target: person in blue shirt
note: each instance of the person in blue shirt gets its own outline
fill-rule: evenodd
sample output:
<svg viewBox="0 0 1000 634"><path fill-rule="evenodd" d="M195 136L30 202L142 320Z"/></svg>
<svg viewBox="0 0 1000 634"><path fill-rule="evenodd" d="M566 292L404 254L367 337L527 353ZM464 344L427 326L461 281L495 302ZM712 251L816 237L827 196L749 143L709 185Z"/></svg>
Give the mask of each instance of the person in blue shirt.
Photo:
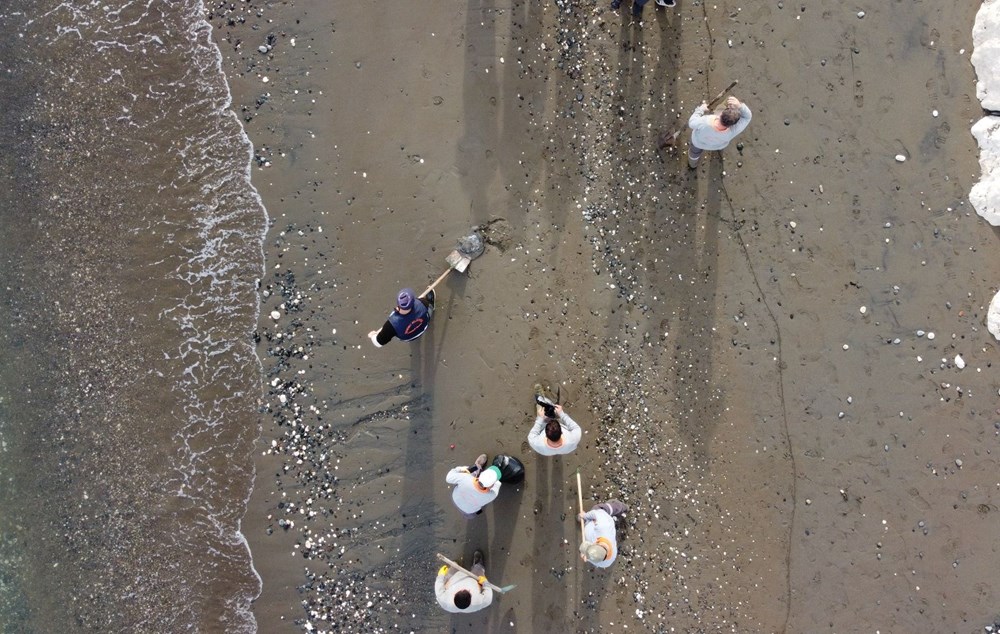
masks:
<svg viewBox="0 0 1000 634"><path fill-rule="evenodd" d="M368 332L368 337L377 348L385 345L395 337L403 341L411 341L421 336L426 330L430 323L434 307L434 290L429 291L426 297L416 297L413 290L409 288L404 288L397 295L396 306L380 330Z"/></svg>

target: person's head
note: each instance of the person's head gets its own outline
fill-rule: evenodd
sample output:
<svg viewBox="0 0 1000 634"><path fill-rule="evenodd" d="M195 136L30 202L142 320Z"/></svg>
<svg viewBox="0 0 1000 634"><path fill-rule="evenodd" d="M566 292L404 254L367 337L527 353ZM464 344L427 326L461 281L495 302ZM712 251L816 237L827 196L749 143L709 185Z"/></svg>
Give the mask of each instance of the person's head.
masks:
<svg viewBox="0 0 1000 634"><path fill-rule="evenodd" d="M605 547L592 542L585 542L580 545L580 551L585 560L591 563L597 563L605 560L608 554L607 550Z"/></svg>
<svg viewBox="0 0 1000 634"><path fill-rule="evenodd" d="M741 115L738 107L728 105L720 114L719 119L722 124L727 128L731 127L737 123L740 119Z"/></svg>
<svg viewBox="0 0 1000 634"><path fill-rule="evenodd" d="M409 288L404 288L398 293L396 302L397 310L401 313L406 313L413 308L414 303L416 300L415 295L413 290Z"/></svg>
<svg viewBox="0 0 1000 634"><path fill-rule="evenodd" d="M454 596L454 603L456 607L463 610L467 608L471 605L471 594L469 590L459 590Z"/></svg>
<svg viewBox="0 0 1000 634"><path fill-rule="evenodd" d="M550 419L546 422L545 431L545 435L547 439L553 442L557 442L561 439L562 433L562 429L558 420Z"/></svg>
<svg viewBox="0 0 1000 634"><path fill-rule="evenodd" d="M480 473L477 478L480 485L485 488L488 489L494 486L499 479L500 475L500 471L498 467L494 466L491 466Z"/></svg>

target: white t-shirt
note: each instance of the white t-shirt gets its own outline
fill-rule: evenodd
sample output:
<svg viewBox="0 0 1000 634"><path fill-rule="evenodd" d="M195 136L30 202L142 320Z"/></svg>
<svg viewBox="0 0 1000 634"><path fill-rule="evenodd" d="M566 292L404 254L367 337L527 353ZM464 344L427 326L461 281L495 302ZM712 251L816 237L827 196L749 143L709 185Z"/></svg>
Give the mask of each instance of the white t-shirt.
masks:
<svg viewBox="0 0 1000 634"><path fill-rule="evenodd" d="M475 514L486 505L497 497L501 484L498 480L490 489L485 489L479 484L477 479L469 471L467 467L455 467L446 475L446 483L456 485L452 493L454 503L460 510L467 514Z"/></svg>
<svg viewBox="0 0 1000 634"><path fill-rule="evenodd" d="M562 412L559 416L559 421L563 432L560 441L560 445L555 447L550 444L544 432L547 420L545 416L538 416L528 436L529 445L538 453L545 456L562 455L570 453L576 449L582 437L582 431L578 424L566 413Z"/></svg>
<svg viewBox="0 0 1000 634"><path fill-rule="evenodd" d="M588 542L594 542L606 547L607 543L598 542L598 538L603 538L609 542L611 547L609 555L604 561L596 562L588 562L597 567L602 568L609 567L615 560L617 556L616 530L614 518L604 510L598 508L587 512L584 516L584 540Z"/></svg>
<svg viewBox="0 0 1000 634"><path fill-rule="evenodd" d="M468 613L480 610L490 605L493 597L492 589L479 585L477 580L459 570L450 575L438 573L435 583L435 592L438 603L444 610L454 613ZM454 595L462 590L468 590L471 595L471 603L466 609L459 609L454 602Z"/></svg>

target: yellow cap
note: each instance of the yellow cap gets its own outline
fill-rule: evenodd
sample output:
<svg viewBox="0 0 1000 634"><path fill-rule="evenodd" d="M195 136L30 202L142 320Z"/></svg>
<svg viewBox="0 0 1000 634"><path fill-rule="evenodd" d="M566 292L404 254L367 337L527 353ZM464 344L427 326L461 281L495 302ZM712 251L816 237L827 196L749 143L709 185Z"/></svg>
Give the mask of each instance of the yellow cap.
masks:
<svg viewBox="0 0 1000 634"><path fill-rule="evenodd" d="M438 576L439 575L445 575L450 567L447 565L443 565L439 570Z"/></svg>

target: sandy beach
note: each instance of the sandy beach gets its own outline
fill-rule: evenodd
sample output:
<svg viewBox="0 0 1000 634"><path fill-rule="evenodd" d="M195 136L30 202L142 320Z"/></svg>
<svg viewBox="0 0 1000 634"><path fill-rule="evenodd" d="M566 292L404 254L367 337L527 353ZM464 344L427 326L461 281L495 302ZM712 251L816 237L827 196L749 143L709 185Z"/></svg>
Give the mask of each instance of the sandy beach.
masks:
<svg viewBox="0 0 1000 634"><path fill-rule="evenodd" d="M997 347L983 320L1000 278L996 231L977 217L966 198L980 171L970 124L981 115L969 58L975 3L883 2L679 2L675 9L646 5L641 23L605 3L405 3L386 8L368 3L206 3L239 115L256 150L252 177L271 218L258 334L266 381L254 492L242 525L264 588L254 607L259 631L762 632L980 632L998 619L999 412L993 362ZM365 335L382 324L400 287L422 288L446 269L445 256L473 226L482 226L489 246L466 275L453 274L439 287L433 327L419 341L374 349ZM658 135L684 126L694 107L734 80L754 119L738 141L689 172L683 150L657 150ZM481 516L466 522L452 505L444 474L481 453L517 455L527 468L524 484L506 487ZM518 586L481 613L453 616L439 609L432 594L437 552L467 561L482 547L491 581ZM582 473L585 505L617 497L631 507L618 529L621 554L610 570L591 569L578 558L576 469ZM540 381L560 386L565 408L586 431L579 450L564 458L541 458L525 442L533 418L532 385Z"/></svg>

